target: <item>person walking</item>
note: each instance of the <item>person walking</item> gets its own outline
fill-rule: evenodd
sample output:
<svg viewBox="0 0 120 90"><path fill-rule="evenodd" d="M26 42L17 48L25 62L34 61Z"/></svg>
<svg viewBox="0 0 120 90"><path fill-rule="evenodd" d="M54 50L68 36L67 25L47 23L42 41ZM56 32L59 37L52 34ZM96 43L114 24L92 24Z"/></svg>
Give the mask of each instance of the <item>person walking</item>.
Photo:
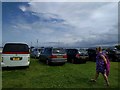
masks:
<svg viewBox="0 0 120 90"><path fill-rule="evenodd" d="M97 52L96 61L96 73L94 79L91 79L92 82L96 82L97 79L99 75L100 72L103 76L107 86L109 86L108 76L109 76L110 67L110 63L108 58L106 54L102 52L102 48L101 47L97 47L99 48L96 48L96 54Z"/></svg>

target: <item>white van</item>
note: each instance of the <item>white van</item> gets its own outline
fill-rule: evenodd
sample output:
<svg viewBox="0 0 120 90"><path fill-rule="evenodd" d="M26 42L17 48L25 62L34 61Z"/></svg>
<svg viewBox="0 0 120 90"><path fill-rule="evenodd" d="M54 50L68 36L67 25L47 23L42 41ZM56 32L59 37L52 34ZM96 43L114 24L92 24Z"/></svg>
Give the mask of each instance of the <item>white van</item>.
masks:
<svg viewBox="0 0 120 90"><path fill-rule="evenodd" d="M29 48L27 44L21 43L6 43L3 48L2 54L2 58L1 67L10 67L25 66L29 66L30 62L30 57Z"/></svg>

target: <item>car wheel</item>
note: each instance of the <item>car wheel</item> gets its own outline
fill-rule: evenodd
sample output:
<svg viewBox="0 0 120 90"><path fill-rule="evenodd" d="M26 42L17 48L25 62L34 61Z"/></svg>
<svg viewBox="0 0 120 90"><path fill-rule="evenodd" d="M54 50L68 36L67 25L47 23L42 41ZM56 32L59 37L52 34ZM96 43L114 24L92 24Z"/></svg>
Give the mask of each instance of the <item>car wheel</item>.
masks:
<svg viewBox="0 0 120 90"><path fill-rule="evenodd" d="M116 57L115 62L118 62L118 59Z"/></svg>
<svg viewBox="0 0 120 90"><path fill-rule="evenodd" d="M35 60L37 56L35 54Z"/></svg>
<svg viewBox="0 0 120 90"><path fill-rule="evenodd" d="M74 65L75 62L73 58L71 61Z"/></svg>
<svg viewBox="0 0 120 90"><path fill-rule="evenodd" d="M60 64L62 65L66 64L64 63L66 62L62 63Z"/></svg>
<svg viewBox="0 0 120 90"><path fill-rule="evenodd" d="M86 63L86 61L83 62Z"/></svg>
<svg viewBox="0 0 120 90"><path fill-rule="evenodd" d="M26 66L26 68L29 68L29 66Z"/></svg>
<svg viewBox="0 0 120 90"><path fill-rule="evenodd" d="M41 59L40 56L38 60L39 60L40 63Z"/></svg>
<svg viewBox="0 0 120 90"><path fill-rule="evenodd" d="M50 64L48 59L47 61L46 59L46 64L49 65Z"/></svg>

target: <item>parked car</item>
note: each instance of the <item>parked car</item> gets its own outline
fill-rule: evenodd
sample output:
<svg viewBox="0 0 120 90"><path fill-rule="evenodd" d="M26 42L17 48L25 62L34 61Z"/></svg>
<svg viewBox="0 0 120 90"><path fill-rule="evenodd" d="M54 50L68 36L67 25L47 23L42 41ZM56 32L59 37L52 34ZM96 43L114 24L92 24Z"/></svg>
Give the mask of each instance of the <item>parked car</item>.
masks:
<svg viewBox="0 0 120 90"><path fill-rule="evenodd" d="M36 48L32 49L31 53L31 57L35 58L39 58L40 55L42 50L44 49L42 48Z"/></svg>
<svg viewBox="0 0 120 90"><path fill-rule="evenodd" d="M25 66L29 67L30 61L30 57L29 48L27 44L21 43L6 43L3 48L2 55L2 59L1 66L4 67L12 67Z"/></svg>
<svg viewBox="0 0 120 90"><path fill-rule="evenodd" d="M94 61L95 63L96 59L96 48L89 48L88 51L89 61Z"/></svg>
<svg viewBox="0 0 120 90"><path fill-rule="evenodd" d="M61 48L60 48L46 47L48 48L44 48L41 53L39 57L40 62L41 61L45 61L44 62L49 65L52 64L65 64L66 61L67 63L67 55L65 49Z"/></svg>
<svg viewBox="0 0 120 90"><path fill-rule="evenodd" d="M67 53L67 61L73 63L86 63L86 59L85 58L82 54L82 53L79 52L78 49L66 49Z"/></svg>
<svg viewBox="0 0 120 90"><path fill-rule="evenodd" d="M110 60L116 62L114 61L119 62L120 62L120 50L119 50L115 48L109 48L108 51L108 56Z"/></svg>
<svg viewBox="0 0 120 90"><path fill-rule="evenodd" d="M88 49L82 48L80 50L79 48L79 53L81 58L86 60L86 62L89 58L88 53Z"/></svg>

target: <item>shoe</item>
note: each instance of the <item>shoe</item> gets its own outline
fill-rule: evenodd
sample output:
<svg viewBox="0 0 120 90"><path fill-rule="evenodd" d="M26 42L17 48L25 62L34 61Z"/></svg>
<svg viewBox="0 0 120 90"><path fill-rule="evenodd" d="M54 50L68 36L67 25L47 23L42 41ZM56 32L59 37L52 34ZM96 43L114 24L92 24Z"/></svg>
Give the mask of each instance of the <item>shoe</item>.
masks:
<svg viewBox="0 0 120 90"><path fill-rule="evenodd" d="M111 85L107 84L105 84L103 85L109 87Z"/></svg>
<svg viewBox="0 0 120 90"><path fill-rule="evenodd" d="M96 80L95 79L91 79L90 82L96 82Z"/></svg>

